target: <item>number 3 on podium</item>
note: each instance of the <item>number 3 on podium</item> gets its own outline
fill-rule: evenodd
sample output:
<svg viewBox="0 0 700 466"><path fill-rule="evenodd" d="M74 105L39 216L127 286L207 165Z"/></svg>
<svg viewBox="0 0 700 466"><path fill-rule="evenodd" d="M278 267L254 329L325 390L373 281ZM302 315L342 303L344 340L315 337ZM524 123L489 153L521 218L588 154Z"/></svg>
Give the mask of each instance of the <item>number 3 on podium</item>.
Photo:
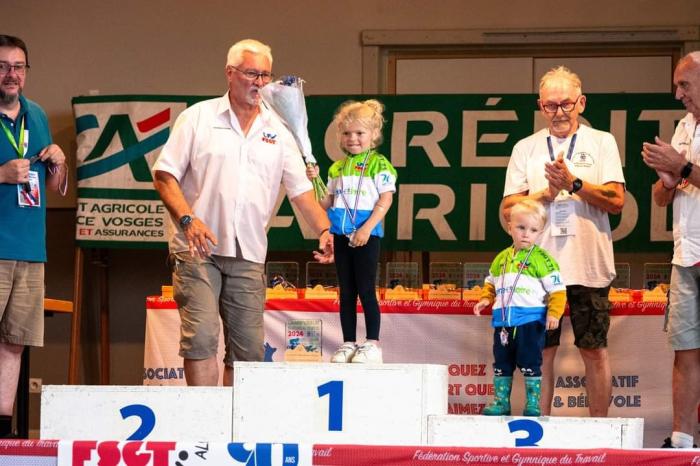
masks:
<svg viewBox="0 0 700 466"><path fill-rule="evenodd" d="M342 431L343 425L343 381L331 381L317 387L318 396L322 397L328 394L329 398L329 407L328 430L331 431Z"/></svg>

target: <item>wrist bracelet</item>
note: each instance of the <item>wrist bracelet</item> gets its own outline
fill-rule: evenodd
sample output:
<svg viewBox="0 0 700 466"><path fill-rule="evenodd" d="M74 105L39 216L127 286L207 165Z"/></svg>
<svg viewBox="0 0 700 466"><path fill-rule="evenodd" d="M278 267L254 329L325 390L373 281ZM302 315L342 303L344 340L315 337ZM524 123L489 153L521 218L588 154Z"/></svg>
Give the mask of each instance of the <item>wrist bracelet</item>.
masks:
<svg viewBox="0 0 700 466"><path fill-rule="evenodd" d="M319 236L319 239L325 232L329 232L329 228L325 228L321 230L318 236Z"/></svg>

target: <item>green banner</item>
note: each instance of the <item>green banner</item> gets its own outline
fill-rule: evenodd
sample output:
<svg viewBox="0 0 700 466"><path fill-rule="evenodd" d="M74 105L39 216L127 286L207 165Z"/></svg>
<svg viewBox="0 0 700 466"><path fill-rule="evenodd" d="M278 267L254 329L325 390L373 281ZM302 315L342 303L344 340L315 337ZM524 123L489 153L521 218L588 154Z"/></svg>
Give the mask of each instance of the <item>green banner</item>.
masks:
<svg viewBox="0 0 700 466"><path fill-rule="evenodd" d="M392 207L386 218L383 248L389 250L458 251L498 251L510 242L498 216L507 164L513 145L545 125L536 107L536 96L528 94L498 95L311 96L307 98L310 137L323 175L334 160L342 157L331 122L336 108L345 100L375 98L386 104L384 140L378 151L388 156L398 173L398 184ZM78 213L76 236L79 245L86 247L162 247L167 240L164 229L166 212L153 189L149 168L154 162L179 112L205 96L101 96L73 98L78 138ZM588 94L584 118L593 127L613 133L619 146L627 185L626 206L621 216L611 216L616 252L671 251L671 229L670 210L652 206L651 189L657 175L643 164L640 154L642 141L652 141L655 135L669 142L677 122L686 113L671 94ZM289 201L285 199L271 223L269 231L270 250L297 250L314 248L316 241L311 238L304 238Z"/></svg>

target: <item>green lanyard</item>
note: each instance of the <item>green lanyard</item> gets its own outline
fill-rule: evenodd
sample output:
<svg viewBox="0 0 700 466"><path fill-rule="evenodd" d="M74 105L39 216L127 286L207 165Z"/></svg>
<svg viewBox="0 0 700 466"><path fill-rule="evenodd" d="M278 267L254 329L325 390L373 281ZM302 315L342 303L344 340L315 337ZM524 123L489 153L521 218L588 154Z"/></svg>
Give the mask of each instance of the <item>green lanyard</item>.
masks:
<svg viewBox="0 0 700 466"><path fill-rule="evenodd" d="M25 152L24 148L25 126L26 115L24 115L20 125L20 129L19 144L15 141L14 136L10 130L6 127L4 123L0 119L0 125L2 126L5 135L12 146L15 150L19 158L24 158Z"/></svg>

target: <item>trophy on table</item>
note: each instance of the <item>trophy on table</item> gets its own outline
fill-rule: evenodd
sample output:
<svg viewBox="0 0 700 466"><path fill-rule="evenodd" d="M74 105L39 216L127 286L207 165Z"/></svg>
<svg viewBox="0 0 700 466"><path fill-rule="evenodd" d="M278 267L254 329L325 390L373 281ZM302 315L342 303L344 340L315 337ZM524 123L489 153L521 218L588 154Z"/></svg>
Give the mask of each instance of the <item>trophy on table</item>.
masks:
<svg viewBox="0 0 700 466"><path fill-rule="evenodd" d="M422 286L418 264L415 262L387 262L386 267L386 278L387 288L384 294L386 300L412 300L421 299L422 291Z"/></svg>
<svg viewBox="0 0 700 466"><path fill-rule="evenodd" d="M308 120L303 91L303 79L296 76L284 76L279 80L268 84L259 91L264 103L278 115L293 135L307 167L318 165L313 154L307 126ZM316 200L322 200L327 195L327 188L319 175L312 179Z"/></svg>
<svg viewBox="0 0 700 466"><path fill-rule="evenodd" d="M462 267L461 263L457 262L430 262L429 267L429 283L423 285L424 290L427 294L428 299L457 300L461 299L461 291Z"/></svg>

